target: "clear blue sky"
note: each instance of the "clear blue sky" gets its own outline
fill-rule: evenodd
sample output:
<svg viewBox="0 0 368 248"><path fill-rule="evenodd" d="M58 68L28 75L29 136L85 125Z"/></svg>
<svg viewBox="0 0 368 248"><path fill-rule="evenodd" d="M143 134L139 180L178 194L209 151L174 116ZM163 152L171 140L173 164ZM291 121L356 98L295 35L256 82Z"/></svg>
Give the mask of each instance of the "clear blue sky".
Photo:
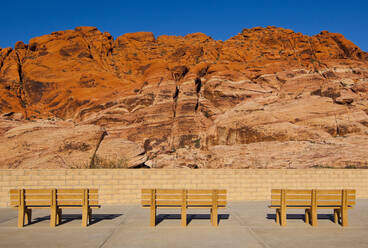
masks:
<svg viewBox="0 0 368 248"><path fill-rule="evenodd" d="M216 0L178 1L174 0L168 1L153 0L105 1L77 1L64 0L58 1L0 0L0 47L14 46L15 41L21 40L27 43L33 37L51 33L58 30L73 29L77 26L96 26L99 30L110 32L115 38L127 32L146 31L151 31L157 36L162 34L177 35L183 35L195 32L202 32L218 40L225 40L237 34L244 28L272 25L292 29L296 32L312 35L316 34L323 30L342 33L347 38L352 41L364 50L368 52L368 1L361 0L309 1L272 1L256 0L252 1Z"/></svg>

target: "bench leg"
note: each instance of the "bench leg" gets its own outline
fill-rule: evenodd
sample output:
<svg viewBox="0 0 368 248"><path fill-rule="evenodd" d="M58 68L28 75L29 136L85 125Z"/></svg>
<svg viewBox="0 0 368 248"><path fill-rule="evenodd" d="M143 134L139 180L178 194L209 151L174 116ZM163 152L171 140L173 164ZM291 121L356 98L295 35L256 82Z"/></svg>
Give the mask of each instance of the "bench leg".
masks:
<svg viewBox="0 0 368 248"><path fill-rule="evenodd" d="M25 219L25 223L26 225L31 224L32 214L32 209L26 209L25 212L26 217Z"/></svg>
<svg viewBox="0 0 368 248"><path fill-rule="evenodd" d="M305 209L305 223L310 224L310 209Z"/></svg>
<svg viewBox="0 0 368 248"><path fill-rule="evenodd" d="M18 227L20 228L24 227L24 223L25 211L26 210L25 207L23 207L19 206L18 209Z"/></svg>
<svg viewBox="0 0 368 248"><path fill-rule="evenodd" d="M157 213L156 209L157 210L155 206L151 206L150 215L150 226L154 227L156 224L156 211Z"/></svg>
<svg viewBox="0 0 368 248"><path fill-rule="evenodd" d="M211 208L211 212L212 218L211 217L212 221L212 225L217 227L218 225L218 210L215 206L215 208Z"/></svg>
<svg viewBox="0 0 368 248"><path fill-rule="evenodd" d="M88 209L87 207L83 207L82 210L82 227L87 227L88 225Z"/></svg>
<svg viewBox="0 0 368 248"><path fill-rule="evenodd" d="M314 227L318 226L318 216L317 209L313 209L313 207L310 211L310 215L311 215L310 217L311 225Z"/></svg>
<svg viewBox="0 0 368 248"><path fill-rule="evenodd" d="M187 225L187 209L184 207L182 207L181 212L181 225L184 227L188 226Z"/></svg>
<svg viewBox="0 0 368 248"><path fill-rule="evenodd" d="M51 207L50 210L50 227L54 227L56 226L57 218L57 208L55 207Z"/></svg>
<svg viewBox="0 0 368 248"><path fill-rule="evenodd" d="M280 209L280 225L282 226L286 226L286 220L287 218L286 213L286 209L284 210Z"/></svg>
<svg viewBox="0 0 368 248"><path fill-rule="evenodd" d="M337 224L339 223L340 215L340 210L338 209L334 209L334 223Z"/></svg>
<svg viewBox="0 0 368 248"><path fill-rule="evenodd" d="M280 213L279 209L276 209L276 219L275 220L277 224L280 224Z"/></svg>
<svg viewBox="0 0 368 248"><path fill-rule="evenodd" d="M59 225L61 223L62 215L62 209L60 208L58 209L57 210L56 225Z"/></svg>
<svg viewBox="0 0 368 248"><path fill-rule="evenodd" d="M348 215L347 210L346 208L342 208L341 211L341 224L343 227L348 226Z"/></svg>

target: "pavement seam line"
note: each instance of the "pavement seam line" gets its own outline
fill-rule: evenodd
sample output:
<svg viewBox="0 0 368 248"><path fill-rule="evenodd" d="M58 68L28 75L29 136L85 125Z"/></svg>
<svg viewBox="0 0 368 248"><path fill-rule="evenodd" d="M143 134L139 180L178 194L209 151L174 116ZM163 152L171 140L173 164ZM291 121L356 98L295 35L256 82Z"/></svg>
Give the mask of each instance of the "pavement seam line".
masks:
<svg viewBox="0 0 368 248"><path fill-rule="evenodd" d="M230 207L229 206L229 210L233 213L232 214L236 219L239 223L241 227L245 227L249 232L252 237L264 248L272 248L267 244L252 230L250 226L248 226L237 211Z"/></svg>
<svg viewBox="0 0 368 248"><path fill-rule="evenodd" d="M248 227L246 227L251 235L257 242L261 244L262 247L263 245L263 248L271 248L271 246L270 246L266 243L254 232L252 228Z"/></svg>
<svg viewBox="0 0 368 248"><path fill-rule="evenodd" d="M132 205L126 212L125 216L123 216L122 220L115 226L117 227L114 227L112 231L106 238L98 247L99 248L103 248L108 240L112 237L115 232L119 229L119 225L120 227L124 222L128 215L128 213L132 211L133 207Z"/></svg>
<svg viewBox="0 0 368 248"><path fill-rule="evenodd" d="M229 212L231 211L233 216L237 218L235 219L239 222L240 226L247 226L246 222L242 219L239 213L230 207L229 208L230 211Z"/></svg>

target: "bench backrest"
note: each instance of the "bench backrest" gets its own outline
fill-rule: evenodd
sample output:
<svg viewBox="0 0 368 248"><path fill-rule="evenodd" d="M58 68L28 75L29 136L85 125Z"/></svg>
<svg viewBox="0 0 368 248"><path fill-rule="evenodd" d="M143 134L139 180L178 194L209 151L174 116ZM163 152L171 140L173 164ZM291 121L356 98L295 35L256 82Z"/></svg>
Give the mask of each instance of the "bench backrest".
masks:
<svg viewBox="0 0 368 248"><path fill-rule="evenodd" d="M312 190L299 190L289 189L291 190L272 189L271 192L271 205L280 206L284 200L287 206L298 206L311 205L312 203Z"/></svg>
<svg viewBox="0 0 368 248"><path fill-rule="evenodd" d="M337 190L314 190L284 189L271 189L271 205L276 206L280 206L284 204L287 206L312 206L313 204L319 207L328 206L341 206L345 204L347 206L351 206L355 205L356 201L356 191L351 189Z"/></svg>
<svg viewBox="0 0 368 248"><path fill-rule="evenodd" d="M53 190L51 189L12 189L9 191L10 199L10 206L14 207L23 206L50 206L52 205L53 195Z"/></svg>
<svg viewBox="0 0 368 248"><path fill-rule="evenodd" d="M169 189L142 189L142 206L149 206L154 205L158 207L162 206L175 207L180 207L184 206L191 207L210 207L216 205L219 207L225 207L227 202L226 201L226 190L201 190Z"/></svg>
<svg viewBox="0 0 368 248"><path fill-rule="evenodd" d="M343 204L346 198L346 205L348 206L352 206L356 204L356 191L351 189L348 190L316 190L316 198L317 206L324 206L343 205Z"/></svg>
<svg viewBox="0 0 368 248"><path fill-rule="evenodd" d="M90 206L91 205L98 205L98 189L59 189L57 190L56 191L56 197L57 205L60 206L82 206L86 204Z"/></svg>
<svg viewBox="0 0 368 248"><path fill-rule="evenodd" d="M21 206L35 206L33 207L42 206L83 206L86 202L89 205L98 205L98 189L12 189L9 191L10 197L10 206L16 207Z"/></svg>

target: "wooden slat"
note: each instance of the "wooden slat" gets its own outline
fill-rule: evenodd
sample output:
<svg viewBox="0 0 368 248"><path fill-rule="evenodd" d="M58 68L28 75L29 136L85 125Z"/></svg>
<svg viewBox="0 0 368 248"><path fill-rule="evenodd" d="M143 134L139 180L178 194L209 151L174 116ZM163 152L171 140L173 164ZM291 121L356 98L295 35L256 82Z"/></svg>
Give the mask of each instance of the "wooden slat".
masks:
<svg viewBox="0 0 368 248"><path fill-rule="evenodd" d="M150 206L151 205L151 201L149 200L142 200L141 203L141 205Z"/></svg>
<svg viewBox="0 0 368 248"><path fill-rule="evenodd" d="M341 206L318 206L318 209L341 209ZM353 208L353 205L348 205L348 208Z"/></svg>
<svg viewBox="0 0 368 248"><path fill-rule="evenodd" d="M341 197L342 191L343 190L317 190L316 193L317 191L317 195L322 194L333 194L340 195Z"/></svg>
<svg viewBox="0 0 368 248"><path fill-rule="evenodd" d="M289 206L288 204L287 209L306 209L304 208L311 206L309 205L301 205ZM278 208L279 210L280 206L280 205L270 205L269 208L277 209Z"/></svg>
<svg viewBox="0 0 368 248"><path fill-rule="evenodd" d="M89 194L98 194L98 189L89 189Z"/></svg>
<svg viewBox="0 0 368 248"><path fill-rule="evenodd" d="M212 201L188 201L188 207L190 207L190 205L195 206L212 206ZM157 205L174 206L182 207L181 206L181 202L179 201L161 201L157 202L156 200ZM144 206L149 206L151 205L151 201L148 200L144 200L140 202ZM225 206L227 203L227 201L218 201L218 205L221 206Z"/></svg>
<svg viewBox="0 0 368 248"><path fill-rule="evenodd" d="M281 189L272 189L271 192L271 194L281 194Z"/></svg>
<svg viewBox="0 0 368 248"><path fill-rule="evenodd" d="M38 193L45 194L50 193L51 195L51 189L25 189L25 194L34 194Z"/></svg>
<svg viewBox="0 0 368 248"><path fill-rule="evenodd" d="M342 201L340 200L338 201L317 201L317 205L341 205L342 203Z"/></svg>
<svg viewBox="0 0 368 248"><path fill-rule="evenodd" d="M317 195L317 200L341 200L341 194L337 195Z"/></svg>
<svg viewBox="0 0 368 248"><path fill-rule="evenodd" d="M309 200L311 199L311 195L292 195L286 194L286 200Z"/></svg>
<svg viewBox="0 0 368 248"><path fill-rule="evenodd" d="M17 200L18 201L19 199L19 195L17 194L13 194L15 195L10 195L10 200Z"/></svg>
<svg viewBox="0 0 368 248"><path fill-rule="evenodd" d="M89 205L98 205L98 201L96 200L89 200Z"/></svg>
<svg viewBox="0 0 368 248"><path fill-rule="evenodd" d="M89 194L89 199L92 200L98 200L98 198L99 200L98 195L93 195Z"/></svg>
<svg viewBox="0 0 368 248"><path fill-rule="evenodd" d="M176 201L162 200L156 200L156 205L181 205L182 203L180 200Z"/></svg>
<svg viewBox="0 0 368 248"><path fill-rule="evenodd" d="M161 199L159 200L165 199L169 200L171 199L175 199L179 200L183 198L182 197L181 195L156 195L156 199Z"/></svg>
<svg viewBox="0 0 368 248"><path fill-rule="evenodd" d="M142 194L141 199L148 199L146 200L151 199L151 195L143 195Z"/></svg>
<svg viewBox="0 0 368 248"><path fill-rule="evenodd" d="M311 199L311 195L291 195L287 194L286 197L286 199L295 200L306 200ZM281 195L271 195L271 200L277 200L281 198Z"/></svg>
<svg viewBox="0 0 368 248"><path fill-rule="evenodd" d="M322 202L318 202L317 205L322 205L320 206L325 205L323 206L330 205L340 205L343 203L340 201L324 201ZM356 204L355 201L348 201L347 204L350 205L354 205Z"/></svg>
<svg viewBox="0 0 368 248"><path fill-rule="evenodd" d="M180 189L157 189L157 194L179 194L183 191ZM188 190L188 194L212 194L212 190L198 190L190 189L192 190ZM150 194L151 190L152 189L141 189L142 195L149 194ZM218 190L218 194L225 194L228 192L225 190Z"/></svg>
<svg viewBox="0 0 368 248"><path fill-rule="evenodd" d="M38 200L34 200L30 201L26 201L25 203L26 207L28 205L50 205L51 203L51 201L49 200L42 200L44 201Z"/></svg>
<svg viewBox="0 0 368 248"><path fill-rule="evenodd" d="M58 200L57 203L57 205L82 205L82 201L80 200L70 201L72 200Z"/></svg>
<svg viewBox="0 0 368 248"><path fill-rule="evenodd" d="M271 200L276 200L274 199L279 200L281 196L281 195L280 194L278 195L271 195Z"/></svg>
<svg viewBox="0 0 368 248"><path fill-rule="evenodd" d="M312 192L312 190L305 190L291 189L287 189L289 190L285 190L286 194L311 194Z"/></svg>
<svg viewBox="0 0 368 248"><path fill-rule="evenodd" d="M51 201L51 194L43 195L29 195L29 194L27 195L26 193L25 198L26 202L28 200L39 200L50 199Z"/></svg>
<svg viewBox="0 0 368 248"><path fill-rule="evenodd" d="M156 192L157 196L159 194L181 194L182 190L180 189L157 189Z"/></svg>
<svg viewBox="0 0 368 248"><path fill-rule="evenodd" d="M84 190L82 189L57 189L57 194L83 194Z"/></svg>
<svg viewBox="0 0 368 248"><path fill-rule="evenodd" d="M212 201L188 201L188 203L186 204L191 205L212 205ZM227 201L217 201L218 205L226 205L227 203Z"/></svg>
<svg viewBox="0 0 368 248"><path fill-rule="evenodd" d="M72 194L74 195L66 194L61 194L63 195L58 194L57 197L58 200L81 200L83 199L83 195L81 194Z"/></svg>
<svg viewBox="0 0 368 248"><path fill-rule="evenodd" d="M286 201L286 205L311 205L311 201ZM281 204L280 201L272 201L272 205L279 205Z"/></svg>
<svg viewBox="0 0 368 248"><path fill-rule="evenodd" d="M208 199L212 199L212 195L187 195L187 199L198 199L203 200L201 199L205 200ZM218 195L218 199L224 200L226 199L226 195Z"/></svg>
<svg viewBox="0 0 368 248"><path fill-rule="evenodd" d="M156 201L157 205L175 205L181 206L181 201L164 201L160 200L162 201ZM188 205L212 205L212 201L187 201ZM152 205L151 204L150 200L142 200L141 203L141 205L148 206ZM218 201L218 204L221 205L226 205L227 203L227 201Z"/></svg>

